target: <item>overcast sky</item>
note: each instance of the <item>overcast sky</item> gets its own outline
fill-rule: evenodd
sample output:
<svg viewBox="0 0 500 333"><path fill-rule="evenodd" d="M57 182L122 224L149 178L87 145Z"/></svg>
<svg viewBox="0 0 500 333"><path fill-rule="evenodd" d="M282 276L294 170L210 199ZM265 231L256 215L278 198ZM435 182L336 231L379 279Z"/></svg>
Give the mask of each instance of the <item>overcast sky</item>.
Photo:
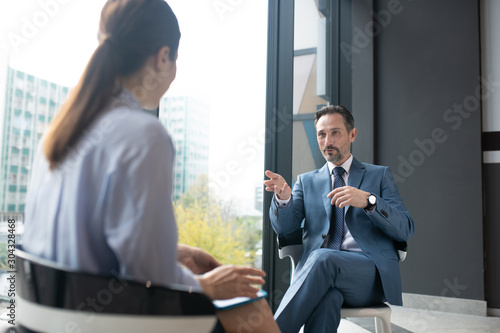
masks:
<svg viewBox="0 0 500 333"><path fill-rule="evenodd" d="M262 137L264 125L266 78L267 16L267 0L169 0L170 4L178 18L182 34L179 52L177 77L167 95L187 95L198 98L211 107L210 174L221 196L226 199L232 198L238 205L240 211L254 205L254 187L263 181L263 163L264 147ZM0 46L10 52L10 66L26 72L71 87L75 85L89 58L97 45L97 33L100 11L105 1L99 0L7 0L0 3Z"/></svg>

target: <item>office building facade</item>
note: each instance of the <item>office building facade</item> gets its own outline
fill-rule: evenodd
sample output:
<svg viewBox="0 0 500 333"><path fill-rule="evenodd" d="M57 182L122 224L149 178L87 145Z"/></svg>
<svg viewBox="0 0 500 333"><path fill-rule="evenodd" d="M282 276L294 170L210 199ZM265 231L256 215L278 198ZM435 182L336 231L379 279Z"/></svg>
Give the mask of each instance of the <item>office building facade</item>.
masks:
<svg viewBox="0 0 500 333"><path fill-rule="evenodd" d="M174 96L172 97L165 97L161 100L160 107L159 118L162 123L167 129L173 140L176 151L174 170L173 191L173 199L176 200L191 186L200 175L208 175L209 167L209 138L210 128L209 109L207 105L197 99L187 96Z"/></svg>
<svg viewBox="0 0 500 333"><path fill-rule="evenodd" d="M2 96L0 100L0 124L1 128L0 143L1 154L0 171L0 212L24 212L26 193L31 171L31 167L37 145L44 131L55 114L65 100L69 91L68 87L62 86L9 67L6 61L0 64L3 68L0 72L0 92Z"/></svg>

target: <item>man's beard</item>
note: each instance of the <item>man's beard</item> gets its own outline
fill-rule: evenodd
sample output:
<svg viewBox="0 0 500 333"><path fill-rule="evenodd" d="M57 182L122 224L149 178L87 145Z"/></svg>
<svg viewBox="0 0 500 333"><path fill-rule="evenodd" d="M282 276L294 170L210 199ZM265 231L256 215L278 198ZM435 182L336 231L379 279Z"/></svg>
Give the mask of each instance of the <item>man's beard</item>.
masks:
<svg viewBox="0 0 500 333"><path fill-rule="evenodd" d="M328 162L330 162L334 163L342 160L344 156L340 153L340 149L336 148L338 147L330 146L326 146L322 151L323 155ZM329 149L334 150L337 152L333 154L326 153L328 152L325 151Z"/></svg>

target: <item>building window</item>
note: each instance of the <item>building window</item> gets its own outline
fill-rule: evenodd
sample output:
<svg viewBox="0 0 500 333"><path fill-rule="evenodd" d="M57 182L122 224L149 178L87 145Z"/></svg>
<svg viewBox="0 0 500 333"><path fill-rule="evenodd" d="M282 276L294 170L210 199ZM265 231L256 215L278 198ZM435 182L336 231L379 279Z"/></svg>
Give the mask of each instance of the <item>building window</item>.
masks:
<svg viewBox="0 0 500 333"><path fill-rule="evenodd" d="M12 184L17 184L17 174L15 173L10 173L9 176L9 183Z"/></svg>

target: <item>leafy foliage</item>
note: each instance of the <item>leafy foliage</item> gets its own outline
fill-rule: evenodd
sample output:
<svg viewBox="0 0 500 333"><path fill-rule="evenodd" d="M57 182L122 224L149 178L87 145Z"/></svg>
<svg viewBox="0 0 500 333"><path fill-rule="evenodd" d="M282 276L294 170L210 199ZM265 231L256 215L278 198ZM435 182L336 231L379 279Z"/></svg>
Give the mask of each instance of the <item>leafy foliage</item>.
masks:
<svg viewBox="0 0 500 333"><path fill-rule="evenodd" d="M259 217L250 217L234 216L226 205L220 202L209 193L208 178L202 174L197 180L193 186L174 203L180 243L201 248L210 253L221 263L226 264L253 265L257 248L261 241L262 235Z"/></svg>
<svg viewBox="0 0 500 333"><path fill-rule="evenodd" d="M6 243L1 243L0 246L0 270L5 270L5 271L9 270L8 261L7 247Z"/></svg>

